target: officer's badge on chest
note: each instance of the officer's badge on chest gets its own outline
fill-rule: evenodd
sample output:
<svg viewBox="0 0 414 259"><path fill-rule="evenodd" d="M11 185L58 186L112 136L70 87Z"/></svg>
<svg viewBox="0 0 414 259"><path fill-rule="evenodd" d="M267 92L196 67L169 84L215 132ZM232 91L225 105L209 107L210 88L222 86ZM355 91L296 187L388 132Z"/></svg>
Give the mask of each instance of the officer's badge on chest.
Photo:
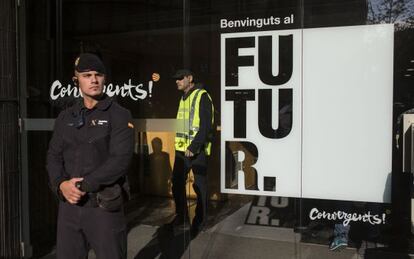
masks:
<svg viewBox="0 0 414 259"><path fill-rule="evenodd" d="M90 125L91 126L107 126L108 124L108 120L92 119Z"/></svg>

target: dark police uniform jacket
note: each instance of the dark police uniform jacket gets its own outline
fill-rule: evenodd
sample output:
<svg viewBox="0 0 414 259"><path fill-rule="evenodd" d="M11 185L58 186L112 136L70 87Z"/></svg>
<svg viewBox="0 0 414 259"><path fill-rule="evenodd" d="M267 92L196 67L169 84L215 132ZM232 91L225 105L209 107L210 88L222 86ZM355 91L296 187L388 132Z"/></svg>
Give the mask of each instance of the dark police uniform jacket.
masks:
<svg viewBox="0 0 414 259"><path fill-rule="evenodd" d="M89 110L83 104L83 99L71 107L61 112L55 122L55 127L53 136L50 142L47 157L47 168L51 187L62 201L64 198L60 192L59 185L64 181L76 177L83 177L83 189L90 193L95 193L106 187L118 183L121 179L125 179L130 160L132 156L134 144L134 132L131 120L131 115L129 111L123 108L106 95L95 107Z"/></svg>

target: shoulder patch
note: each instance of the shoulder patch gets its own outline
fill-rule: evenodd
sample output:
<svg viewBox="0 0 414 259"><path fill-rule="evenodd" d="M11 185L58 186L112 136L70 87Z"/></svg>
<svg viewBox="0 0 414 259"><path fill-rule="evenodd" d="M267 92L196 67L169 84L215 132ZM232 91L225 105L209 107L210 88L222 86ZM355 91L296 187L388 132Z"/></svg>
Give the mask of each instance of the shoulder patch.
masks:
<svg viewBox="0 0 414 259"><path fill-rule="evenodd" d="M132 123L128 122L128 127L133 129L134 127L134 125Z"/></svg>

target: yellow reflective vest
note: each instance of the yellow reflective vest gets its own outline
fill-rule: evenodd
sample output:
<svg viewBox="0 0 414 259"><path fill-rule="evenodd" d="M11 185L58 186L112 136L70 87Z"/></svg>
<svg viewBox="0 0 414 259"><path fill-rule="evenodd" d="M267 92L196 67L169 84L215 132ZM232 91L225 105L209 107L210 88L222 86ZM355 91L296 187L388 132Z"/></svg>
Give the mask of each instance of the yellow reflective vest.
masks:
<svg viewBox="0 0 414 259"><path fill-rule="evenodd" d="M177 114L177 121L184 124L184 128L189 129L186 131L176 133L175 142L175 150L185 152L190 145L199 130L200 124L200 103L202 95L206 93L211 102L211 100L211 98L205 89L195 89L184 101L181 97ZM207 156L211 154L211 140L207 140L209 141L204 145L204 150ZM212 102L211 103L212 111L212 125L214 122L214 108Z"/></svg>

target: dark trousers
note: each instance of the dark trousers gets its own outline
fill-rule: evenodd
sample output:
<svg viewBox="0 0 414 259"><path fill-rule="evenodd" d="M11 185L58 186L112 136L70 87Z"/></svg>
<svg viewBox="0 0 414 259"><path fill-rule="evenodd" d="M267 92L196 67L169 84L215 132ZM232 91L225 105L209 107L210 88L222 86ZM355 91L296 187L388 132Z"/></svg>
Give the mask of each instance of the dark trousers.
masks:
<svg viewBox="0 0 414 259"><path fill-rule="evenodd" d="M71 205L68 203L60 202L59 207L57 234L57 258L60 259L64 258L73 259L87 258L89 248L93 249L98 259L106 258L110 259L127 258L127 239L126 220L123 211L111 212L106 211L98 207L82 207L75 205Z"/></svg>
<svg viewBox="0 0 414 259"><path fill-rule="evenodd" d="M176 151L174 166L172 174L172 190L176 208L176 212L179 217L188 217L188 210L185 186L189 171L192 169L194 176L193 188L197 196L197 203L195 213L195 217L193 220L193 224L202 224L206 220L207 206L207 166L205 157L201 157L189 158L185 157L183 152ZM202 161L202 163L198 162Z"/></svg>

